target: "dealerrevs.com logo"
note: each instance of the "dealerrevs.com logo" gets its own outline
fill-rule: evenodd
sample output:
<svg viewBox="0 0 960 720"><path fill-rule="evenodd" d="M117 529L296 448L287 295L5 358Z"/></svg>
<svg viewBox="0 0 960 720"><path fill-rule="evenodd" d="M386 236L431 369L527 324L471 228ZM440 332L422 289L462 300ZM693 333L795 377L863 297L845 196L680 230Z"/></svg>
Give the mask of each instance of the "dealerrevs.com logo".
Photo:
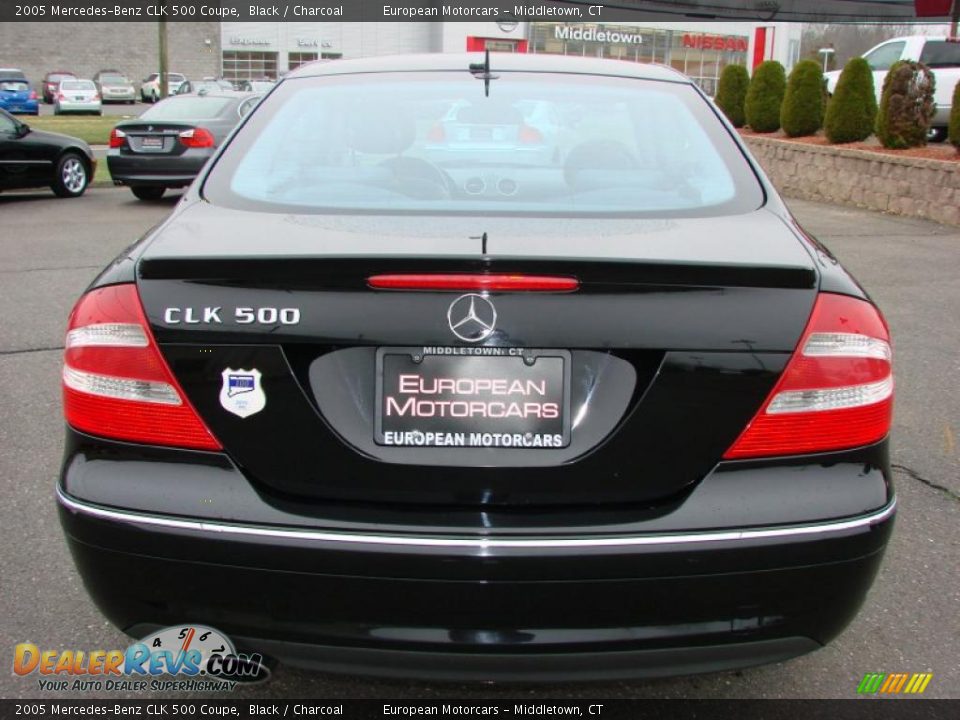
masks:
<svg viewBox="0 0 960 720"><path fill-rule="evenodd" d="M37 677L38 689L46 691L230 691L239 683L265 681L270 675L261 655L238 653L229 637L212 628L198 625L171 626L151 634L123 650L45 650L32 643L20 643L14 649L13 673L22 677Z"/></svg>

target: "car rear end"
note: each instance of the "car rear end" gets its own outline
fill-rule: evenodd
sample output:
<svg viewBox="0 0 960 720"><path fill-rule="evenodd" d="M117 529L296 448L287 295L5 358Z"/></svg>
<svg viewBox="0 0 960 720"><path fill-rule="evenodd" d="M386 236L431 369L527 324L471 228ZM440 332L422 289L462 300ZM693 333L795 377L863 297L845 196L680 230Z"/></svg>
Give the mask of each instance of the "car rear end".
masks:
<svg viewBox="0 0 960 720"><path fill-rule="evenodd" d="M16 75L0 76L0 108L14 114L26 114L39 115L39 101L37 93L30 88L29 82L19 73Z"/></svg>
<svg viewBox="0 0 960 720"><path fill-rule="evenodd" d="M64 80L72 80L77 78L73 73L63 71L55 72L49 73L44 77L42 85L42 98L44 102L50 103L54 103L60 83Z"/></svg>
<svg viewBox="0 0 960 720"><path fill-rule="evenodd" d="M103 103L133 103L136 99L136 91L130 80L123 76L119 75L102 75L99 81L99 87Z"/></svg>
<svg viewBox="0 0 960 720"><path fill-rule="evenodd" d="M484 104L483 86L454 55L385 68L371 61L293 74L262 103L169 220L104 272L71 314L63 376L68 445L58 495L71 550L94 601L113 622L131 634L186 620L212 624L239 642L290 663L337 671L463 679L592 679L702 672L780 660L822 647L853 619L877 571L895 516L887 444L893 393L889 334L881 315L855 282L797 227L733 134L695 87L667 69L506 57L490 92L502 102L552 102L565 129L564 165L506 162L493 147L486 159L475 146L448 157L442 173L428 161L431 130L455 101ZM508 178L518 186L510 196L479 196L457 190L456 175Z"/></svg>
<svg viewBox="0 0 960 720"><path fill-rule="evenodd" d="M89 80L64 80L59 84L55 99L55 114L81 113L98 115L102 113L102 104L100 94L95 84Z"/></svg>
<svg viewBox="0 0 960 720"><path fill-rule="evenodd" d="M136 119L119 123L110 133L107 161L114 184L144 187L176 188L189 185L214 153L219 144L239 120L238 97L210 96L185 96L166 99Z"/></svg>

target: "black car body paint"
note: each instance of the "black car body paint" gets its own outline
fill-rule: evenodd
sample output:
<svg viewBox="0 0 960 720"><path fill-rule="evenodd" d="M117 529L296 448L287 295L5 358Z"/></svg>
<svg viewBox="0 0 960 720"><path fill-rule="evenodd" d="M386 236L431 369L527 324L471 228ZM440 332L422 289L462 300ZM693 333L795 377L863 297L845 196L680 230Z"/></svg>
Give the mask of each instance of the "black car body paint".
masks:
<svg viewBox="0 0 960 720"><path fill-rule="evenodd" d="M226 185L206 196L222 147L171 215L103 272L90 289L136 282L149 328L187 399L225 449L198 451L112 440L70 428L59 492L64 530L89 592L107 617L132 635L180 621L209 622L240 642L291 663L335 671L464 679L616 678L719 670L784 659L827 644L853 618L872 582L892 528L895 505L886 439L838 451L744 460L721 459L777 383L796 347L820 292L867 300L863 290L823 248L803 233L728 125L713 117L755 182L756 206L714 217L706 210L665 218L624 215L584 217L547 213L245 211L217 201ZM558 348L569 354L570 406L579 411L567 446L558 448L389 447L374 440L378 347L416 348ZM376 273L444 273L575 275L580 287L573 293L488 293L498 312L496 328L479 346L457 340L445 314L458 292L370 290L365 280ZM244 126L283 101L284 85L358 73L466 71L468 58L435 57L323 65L288 78L233 136L248 147ZM613 75L687 83L669 71L609 62L497 57L498 71ZM224 368L257 368L268 400L261 411L244 419L225 411L218 399ZM238 309L297 307L297 324L238 322ZM485 255L478 254L479 230L489 236Z"/></svg>

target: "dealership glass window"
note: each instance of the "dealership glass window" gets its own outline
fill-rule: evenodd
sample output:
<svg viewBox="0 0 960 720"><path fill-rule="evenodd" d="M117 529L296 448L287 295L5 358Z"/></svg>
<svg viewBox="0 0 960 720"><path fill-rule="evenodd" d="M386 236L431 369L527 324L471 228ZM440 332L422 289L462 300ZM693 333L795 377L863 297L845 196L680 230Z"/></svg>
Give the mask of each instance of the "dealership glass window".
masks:
<svg viewBox="0 0 960 720"><path fill-rule="evenodd" d="M223 68L222 73L224 78L235 83L239 80L261 79L266 78L277 79L278 53L274 52L234 51L224 51L222 57Z"/></svg>
<svg viewBox="0 0 960 720"><path fill-rule="evenodd" d="M315 52L292 52L288 54L288 70L292 71L307 63L318 60L319 54Z"/></svg>

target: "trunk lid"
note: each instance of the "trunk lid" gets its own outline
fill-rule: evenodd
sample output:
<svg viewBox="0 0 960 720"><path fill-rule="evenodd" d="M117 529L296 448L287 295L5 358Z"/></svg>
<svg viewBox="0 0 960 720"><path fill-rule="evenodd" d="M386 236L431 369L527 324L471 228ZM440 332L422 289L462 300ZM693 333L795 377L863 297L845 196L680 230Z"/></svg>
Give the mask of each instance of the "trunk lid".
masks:
<svg viewBox="0 0 960 720"><path fill-rule="evenodd" d="M439 223L413 217L253 214L196 203L158 234L140 259L137 284L155 336L189 398L230 455L259 486L305 498L460 505L536 505L655 501L677 495L711 470L763 402L798 341L815 298L817 277L810 255L779 217L766 211L712 219L642 220L450 217ZM397 389L394 365L411 377L422 371L418 393L437 389L437 374L538 382L537 367L558 383L551 398L563 408L558 423L505 424L506 435L547 428L564 440L560 447L384 445L385 397ZM569 293L493 292L486 296L496 310L495 328L481 344L466 343L453 333L454 302L466 292L372 290L366 279L376 274L433 272L556 275L578 277L580 289ZM233 394L250 391L252 414L237 413ZM450 423L434 419L422 425L444 433ZM485 232L487 255L480 254Z"/></svg>

